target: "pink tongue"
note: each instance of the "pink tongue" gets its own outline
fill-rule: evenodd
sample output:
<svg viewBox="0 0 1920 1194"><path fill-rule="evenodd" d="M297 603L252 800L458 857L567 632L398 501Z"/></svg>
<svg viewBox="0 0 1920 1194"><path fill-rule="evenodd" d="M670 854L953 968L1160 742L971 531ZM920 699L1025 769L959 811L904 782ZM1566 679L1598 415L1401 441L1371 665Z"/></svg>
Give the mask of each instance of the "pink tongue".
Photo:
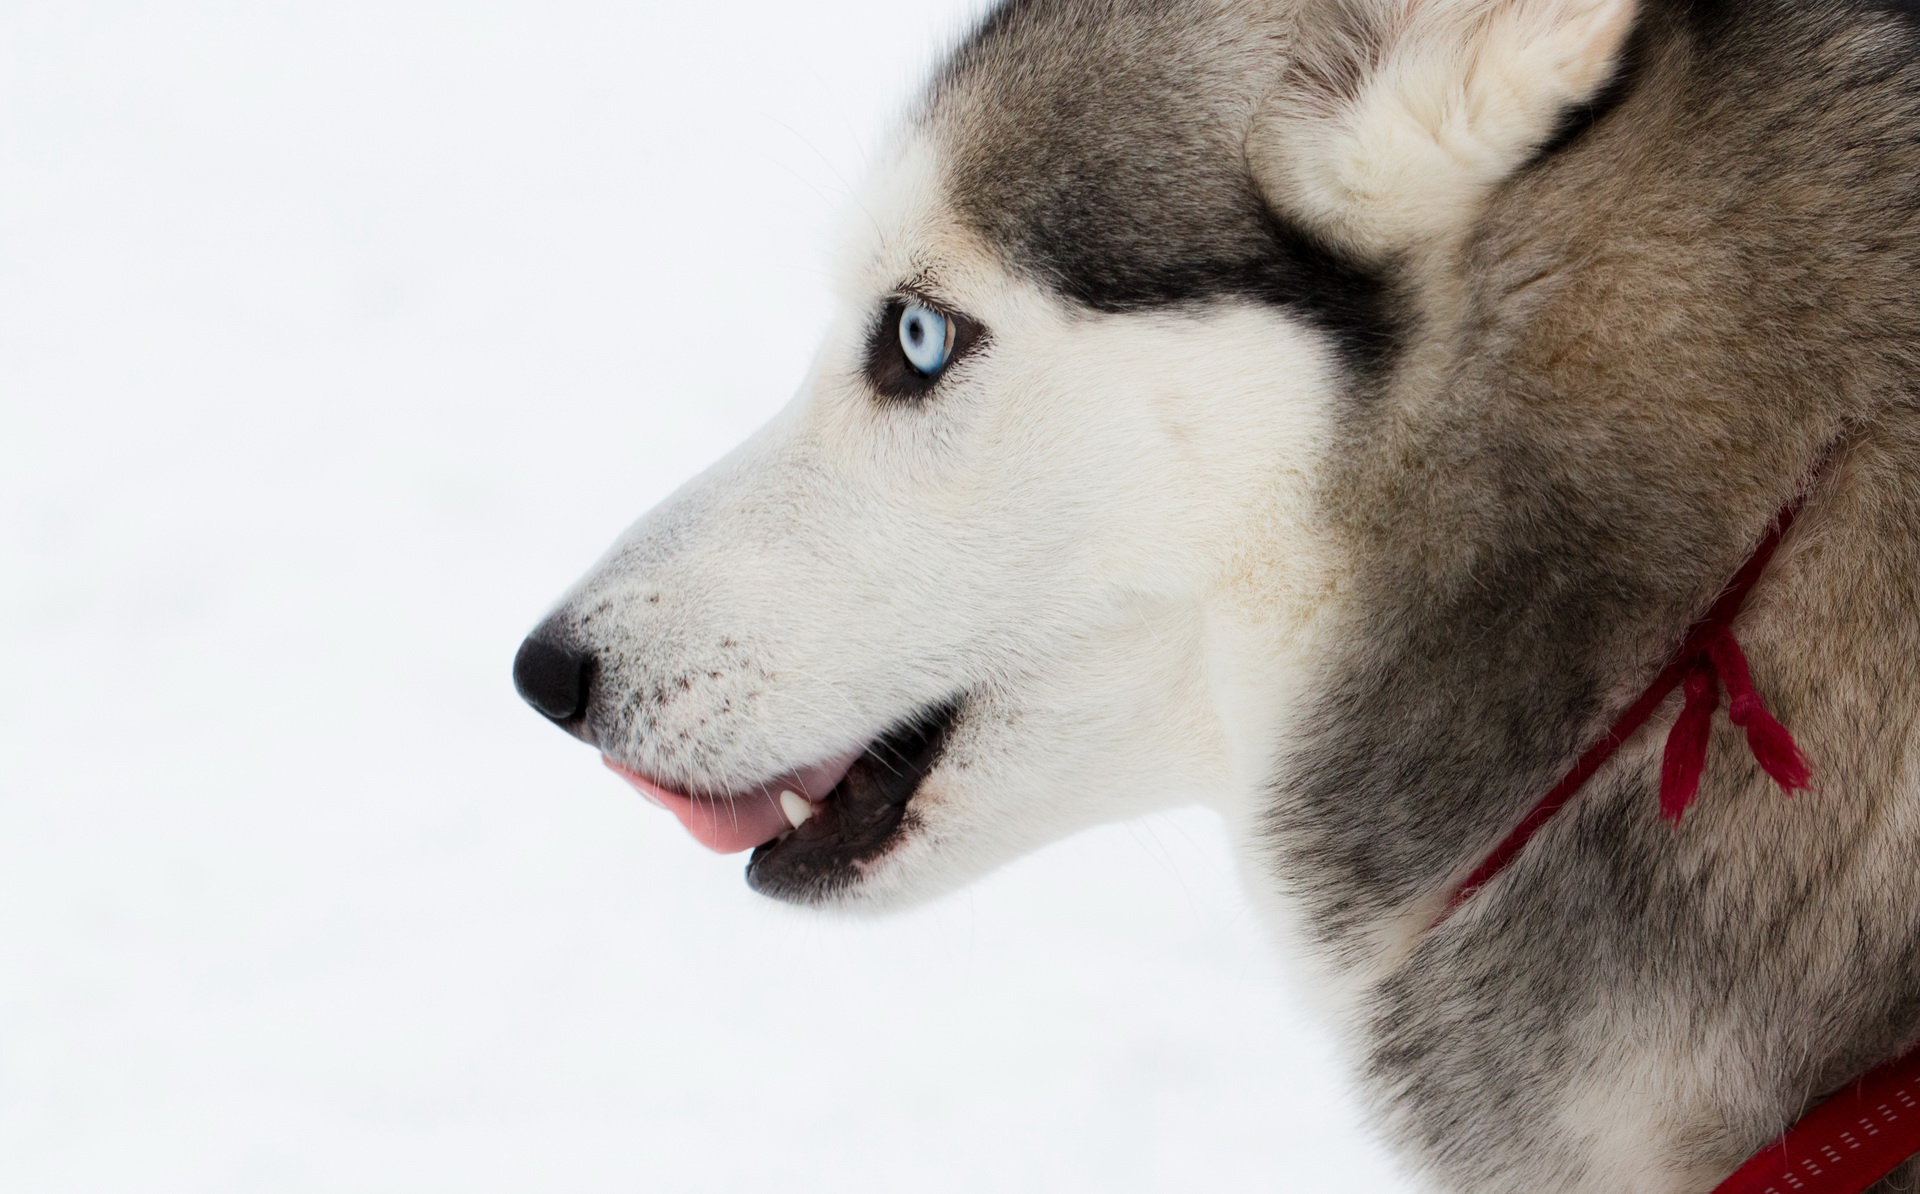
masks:
<svg viewBox="0 0 1920 1194"><path fill-rule="evenodd" d="M655 803L673 813L699 843L718 853L736 853L754 848L779 836L792 826L780 802L781 791L794 791L817 805L839 782L862 752L856 752L730 797L714 799L692 797L673 791L603 756L603 762Z"/></svg>

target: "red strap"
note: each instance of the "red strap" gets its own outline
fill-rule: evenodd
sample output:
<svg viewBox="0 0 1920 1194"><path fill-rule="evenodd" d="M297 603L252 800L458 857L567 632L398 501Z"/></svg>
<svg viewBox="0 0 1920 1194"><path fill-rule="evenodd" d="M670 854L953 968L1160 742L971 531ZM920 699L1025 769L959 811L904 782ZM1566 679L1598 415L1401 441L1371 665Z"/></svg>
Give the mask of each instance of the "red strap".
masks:
<svg viewBox="0 0 1920 1194"><path fill-rule="evenodd" d="M1797 515L1802 499L1797 498L1782 510L1768 533L1704 617L1692 629L1671 662L1641 695L1454 892L1439 920L1445 919L1503 870L1557 811L1567 803L1615 752L1649 718L1676 687L1686 684L1686 704L1668 739L1661 769L1662 814L1677 824L1697 792L1721 684L1732 693L1730 719L1747 730L1749 745L1762 768L1787 792L1806 787L1811 772L1788 731L1768 713L1751 680L1744 654L1729 629Z"/></svg>
<svg viewBox="0 0 1920 1194"><path fill-rule="evenodd" d="M1712 1194L1860 1194L1920 1149L1920 1048L1866 1074L1812 1110L1796 1124L1757 1153L1716 1188Z"/></svg>

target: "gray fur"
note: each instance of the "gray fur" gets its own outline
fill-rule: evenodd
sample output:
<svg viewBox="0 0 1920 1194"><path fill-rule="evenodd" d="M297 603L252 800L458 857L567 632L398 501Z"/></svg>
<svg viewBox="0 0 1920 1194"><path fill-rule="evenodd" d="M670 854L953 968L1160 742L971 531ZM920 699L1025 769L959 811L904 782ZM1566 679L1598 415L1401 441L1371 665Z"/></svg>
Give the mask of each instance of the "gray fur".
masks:
<svg viewBox="0 0 1920 1194"><path fill-rule="evenodd" d="M806 903L924 894L1086 822L1136 807L1106 779L1185 759L1187 721L1121 717L1160 708L1114 677L1173 676L1202 689L1201 667L1136 671L1103 656L1082 691L1036 679L1104 640L1119 654L1186 650L1185 639L1101 638L1134 598L1158 600L1166 561L1202 538L1234 569L1275 542L1332 556L1300 640L1314 651L1269 781L1227 748L1195 756L1261 800L1251 831L1263 882L1301 912L1312 959L1336 990L1378 1123L1434 1188L1457 1192L1706 1191L1819 1097L1920 1037L1920 568L1920 142L1920 75L1911 13L1854 2L1643 0L1633 28L1604 0L1014 0L995 10L934 81L913 140L936 240L1046 309L1048 336L1094 329L1089 357L979 352L915 396L873 397L885 315L853 313L820 372L821 394L643 521L548 623L523 680L561 686L535 704L634 773L720 799L856 750L813 809L760 836L752 874L761 889ZM1652 678L1789 499L1811 483L1807 508L1736 626L1760 688L1814 763L1816 792L1783 799L1721 719L1699 800L1677 832L1659 818L1655 787L1667 708L1468 907L1429 932L1450 891ZM1593 54L1544 58L1545 97L1508 142L1392 152L1355 186L1287 169L1335 115L1360 113L1405 21L1523 11L1563 16ZM1056 416L1006 432L1016 485L913 494L917 469L968 477L979 462L884 448L960 434L995 379L997 411ZM1196 522L1156 519L1189 495L1261 489L1274 443L1300 454L1271 468L1287 499ZM943 296L910 253L853 287L884 311ZM1195 407L1240 453L1135 452L1150 435L1185 445ZM1086 438L1107 471L1080 471L1071 449L1117 391L1137 407ZM1104 536L1127 576L1071 571L1082 538ZM1445 193L1392 185L1433 161L1461 165ZM1100 788L1047 809L1040 786ZM1500 40L1530 71L1537 42ZM1129 392L1119 370L1171 377ZM1106 390L1068 371L1105 365ZM993 731L1024 754L980 749ZM1299 438L1246 438L1257 422Z"/></svg>
<svg viewBox="0 0 1920 1194"><path fill-rule="evenodd" d="M1364 549L1344 649L1324 662L1316 711L1273 785L1267 819L1272 876L1309 908L1313 938L1336 966L1364 978L1363 1075L1385 1129L1443 1189L1536 1192L1591 1178L1594 1160L1569 1092L1630 1084L1650 1059L1713 1079L1656 1090L1672 1168L1704 1190L1820 1096L1920 1035L1920 823L1910 762L1920 710L1920 455L1916 88L1913 30L1900 15L1854 5L1660 3L1642 13L1634 78L1614 111L1504 185L1471 237L1437 269L1349 260L1262 207L1243 149L1262 103L1282 87L1290 27L1259 5L1031 0L1002 7L941 78L926 118L946 130L961 206L1013 265L1100 309L1200 302L1225 292L1293 305L1366 344L1383 381L1357 369L1323 513ZM1677 833L1657 817L1658 746L1671 710L1641 734L1474 904L1431 935L1412 931L1652 676L1787 500L1832 455L1807 512L1738 627L1762 689L1817 765L1817 793L1783 800L1720 722L1699 803Z"/></svg>
<svg viewBox="0 0 1920 1194"><path fill-rule="evenodd" d="M1399 328L1392 295L1383 272L1344 258L1266 204L1246 160L1244 144L1250 124L1285 66L1285 10L1271 5L1233 5L1204 0L1092 2L1006 4L957 54L937 82L927 119L942 130L950 164L949 193L989 242L1005 247L1009 262L1097 311L1128 311L1245 296L1286 306L1336 332L1356 364L1369 365L1390 350Z"/></svg>

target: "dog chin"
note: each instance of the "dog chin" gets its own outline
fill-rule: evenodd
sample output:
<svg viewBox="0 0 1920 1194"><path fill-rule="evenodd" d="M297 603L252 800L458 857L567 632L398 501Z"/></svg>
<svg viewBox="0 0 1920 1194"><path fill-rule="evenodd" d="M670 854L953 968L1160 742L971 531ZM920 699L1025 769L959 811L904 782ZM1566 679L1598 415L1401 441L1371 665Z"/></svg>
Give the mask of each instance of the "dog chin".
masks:
<svg viewBox="0 0 1920 1194"><path fill-rule="evenodd" d="M755 847L747 866L747 881L754 890L770 897L797 904L840 903L862 886L870 869L923 825L914 801L937 766L963 714L964 701L956 699L924 709L879 737L851 764L844 777L789 830Z"/></svg>

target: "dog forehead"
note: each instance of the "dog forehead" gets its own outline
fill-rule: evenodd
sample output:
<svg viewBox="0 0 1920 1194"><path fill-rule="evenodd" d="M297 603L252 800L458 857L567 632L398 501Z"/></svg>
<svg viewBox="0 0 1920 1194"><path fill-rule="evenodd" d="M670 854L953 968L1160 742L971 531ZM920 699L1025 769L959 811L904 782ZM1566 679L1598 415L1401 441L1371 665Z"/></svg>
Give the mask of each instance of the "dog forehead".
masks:
<svg viewBox="0 0 1920 1194"><path fill-rule="evenodd" d="M1200 275L1259 254L1263 246L1262 210L1240 148L1261 84L1245 50L1247 31L1233 9L1206 0L1094 4L1073 0L1018 0L998 7L951 57L931 88L923 123L943 148L952 202L958 214L1019 266L1083 303L1112 310L1155 305L1209 285Z"/></svg>
<svg viewBox="0 0 1920 1194"><path fill-rule="evenodd" d="M862 304L874 293L884 293L908 286L953 298L957 292L977 290L984 281L1005 279L1005 263L967 222L952 200L947 148L926 127L910 127L868 174L856 199L843 213L837 259L847 267L841 278L843 297Z"/></svg>
<svg viewBox="0 0 1920 1194"><path fill-rule="evenodd" d="M1335 333L1362 360L1393 340L1386 282L1380 273L1344 259L1269 207L1253 177L1246 142L1261 104L1286 71L1291 4L1207 0L1012 0L997 7L950 58L933 81L915 128L940 164L940 187L951 215L1011 268L1075 303L1101 311L1125 312L1240 298L1288 308Z"/></svg>

